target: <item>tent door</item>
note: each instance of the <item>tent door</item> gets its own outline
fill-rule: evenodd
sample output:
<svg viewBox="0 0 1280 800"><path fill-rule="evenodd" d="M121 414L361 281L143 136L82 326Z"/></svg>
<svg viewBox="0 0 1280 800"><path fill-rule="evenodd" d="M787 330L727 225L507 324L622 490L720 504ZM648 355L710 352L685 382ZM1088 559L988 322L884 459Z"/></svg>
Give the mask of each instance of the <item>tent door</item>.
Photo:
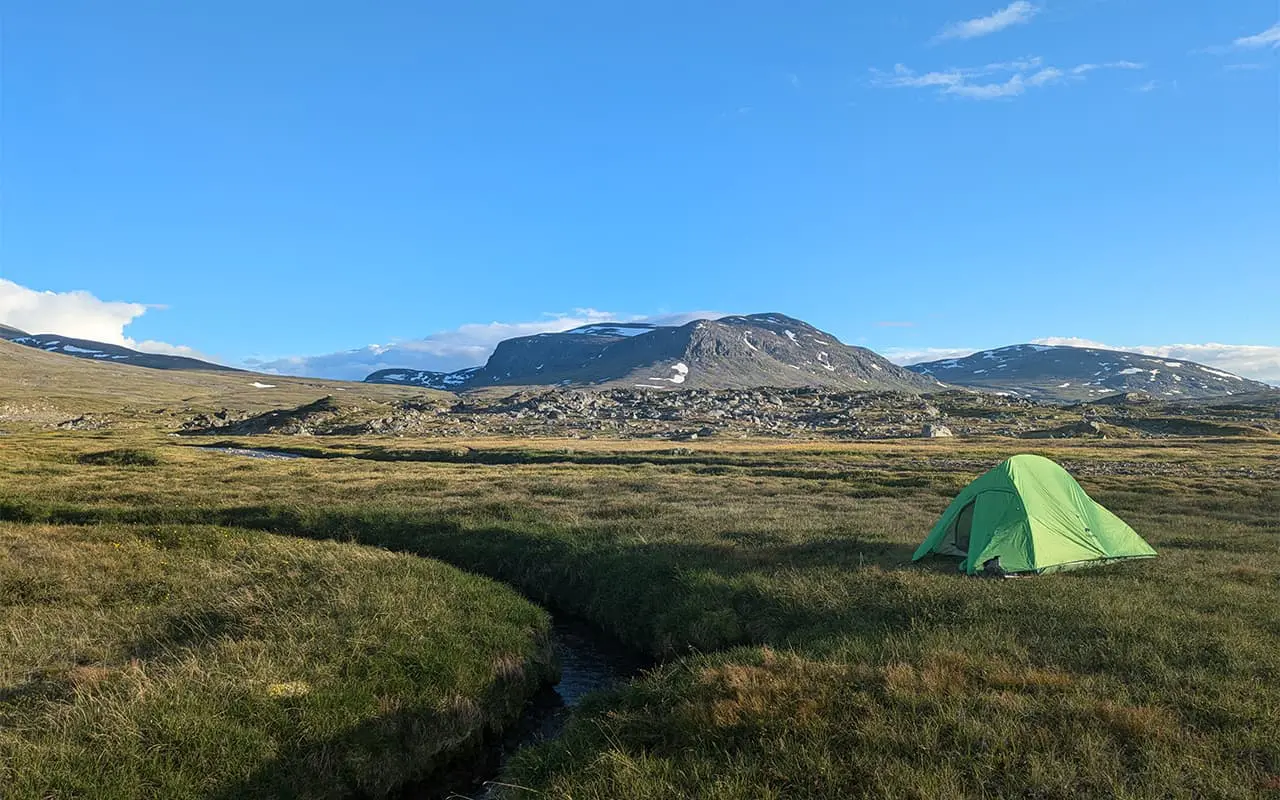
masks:
<svg viewBox="0 0 1280 800"><path fill-rule="evenodd" d="M952 540L953 547L962 554L967 555L969 549L976 499L967 504L958 515L953 525Z"/></svg>

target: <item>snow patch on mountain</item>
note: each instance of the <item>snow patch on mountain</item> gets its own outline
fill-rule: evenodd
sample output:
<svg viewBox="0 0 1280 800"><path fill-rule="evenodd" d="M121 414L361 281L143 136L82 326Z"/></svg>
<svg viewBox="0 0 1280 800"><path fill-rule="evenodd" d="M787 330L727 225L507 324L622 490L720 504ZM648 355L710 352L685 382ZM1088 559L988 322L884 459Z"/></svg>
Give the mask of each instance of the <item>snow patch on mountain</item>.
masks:
<svg viewBox="0 0 1280 800"><path fill-rule="evenodd" d="M650 380L661 381L666 381L675 384L683 384L686 380L690 372L689 368L684 362L678 362L671 367L674 373L671 377L651 377Z"/></svg>
<svg viewBox="0 0 1280 800"><path fill-rule="evenodd" d="M1244 380L1242 377L1203 366L1198 367L1203 371L1225 379Z"/></svg>

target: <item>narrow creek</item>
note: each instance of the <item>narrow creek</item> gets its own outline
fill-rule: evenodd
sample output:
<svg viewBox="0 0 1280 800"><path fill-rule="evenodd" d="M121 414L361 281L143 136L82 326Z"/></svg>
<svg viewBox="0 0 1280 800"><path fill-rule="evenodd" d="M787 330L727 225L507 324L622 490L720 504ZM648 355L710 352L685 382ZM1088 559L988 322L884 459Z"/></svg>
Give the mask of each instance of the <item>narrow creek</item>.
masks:
<svg viewBox="0 0 1280 800"><path fill-rule="evenodd" d="M553 739L563 731L573 711L589 693L619 687L655 663L611 639L588 622L547 609L552 615L552 646L561 669L560 683L546 687L527 702L522 718L499 739L486 743L479 753L464 759L451 771L404 787L397 795L402 800L433 800L452 799L485 800L496 795L496 781L509 760L519 749ZM200 449L243 457L272 460L294 460L308 457L300 454L267 449L214 446L205 446Z"/></svg>
<svg viewBox="0 0 1280 800"><path fill-rule="evenodd" d="M399 800L486 800L495 796L498 786L495 782L512 756L522 748L554 739L562 733L573 711L589 693L619 687L654 663L610 640L587 622L562 615L553 615L552 640L553 648L561 668L561 680L556 686L547 687L528 701L522 717L500 740L487 743L480 754L451 773L433 778L405 788Z"/></svg>
<svg viewBox="0 0 1280 800"><path fill-rule="evenodd" d="M292 460L306 458L299 454L273 450L256 448L245 448L222 446L202 446L197 449L226 454L266 460Z"/></svg>

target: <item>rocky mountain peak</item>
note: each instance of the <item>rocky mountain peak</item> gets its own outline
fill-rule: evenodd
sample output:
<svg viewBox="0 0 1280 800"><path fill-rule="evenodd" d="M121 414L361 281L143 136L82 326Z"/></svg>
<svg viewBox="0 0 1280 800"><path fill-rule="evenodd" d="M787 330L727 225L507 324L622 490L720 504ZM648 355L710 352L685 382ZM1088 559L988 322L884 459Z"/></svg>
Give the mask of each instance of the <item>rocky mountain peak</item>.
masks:
<svg viewBox="0 0 1280 800"><path fill-rule="evenodd" d="M383 370L368 377L369 381L405 383L450 389L475 389L500 386L597 386L651 389L693 388L818 387L864 390L928 391L937 387L936 380L904 370L869 350L842 344L836 337L798 319L779 313L765 313L693 321L676 327L637 323L598 323L563 332L515 338L500 343L486 365L460 373L439 374L404 370Z"/></svg>

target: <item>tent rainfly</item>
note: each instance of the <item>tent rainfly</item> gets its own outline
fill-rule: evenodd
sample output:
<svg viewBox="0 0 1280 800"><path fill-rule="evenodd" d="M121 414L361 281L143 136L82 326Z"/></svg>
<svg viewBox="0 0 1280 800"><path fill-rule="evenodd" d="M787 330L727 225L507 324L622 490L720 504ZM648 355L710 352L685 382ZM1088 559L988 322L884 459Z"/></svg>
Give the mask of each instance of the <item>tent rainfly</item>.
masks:
<svg viewBox="0 0 1280 800"><path fill-rule="evenodd" d="M1044 573L1085 567L1122 559L1155 557L1156 553L1128 524L1091 499L1064 467L1042 456L1016 455L973 481L950 505L912 557L914 562L932 553L962 557L960 568L969 574L985 571L999 574Z"/></svg>

